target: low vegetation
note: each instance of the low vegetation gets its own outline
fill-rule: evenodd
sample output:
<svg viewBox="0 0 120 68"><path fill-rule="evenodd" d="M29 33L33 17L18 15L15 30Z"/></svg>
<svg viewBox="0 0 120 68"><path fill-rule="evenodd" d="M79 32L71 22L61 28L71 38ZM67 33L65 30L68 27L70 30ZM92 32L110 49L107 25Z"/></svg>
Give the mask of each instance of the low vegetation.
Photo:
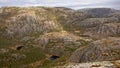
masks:
<svg viewBox="0 0 120 68"><path fill-rule="evenodd" d="M0 68L40 68L49 68L58 66L62 66L70 62L81 62L96 61L96 60L100 61L105 59L110 60L119 60L120 55L119 52L119 45L120 26L120 22L119 15L120 17L120 12L119 10L115 10L108 8L101 8L91 9L83 10L85 9L79 10L73 10L68 8L60 7L51 8L49 7L1 7L0 10ZM51 55L52 56L56 56L60 57L54 60L50 60Z"/></svg>

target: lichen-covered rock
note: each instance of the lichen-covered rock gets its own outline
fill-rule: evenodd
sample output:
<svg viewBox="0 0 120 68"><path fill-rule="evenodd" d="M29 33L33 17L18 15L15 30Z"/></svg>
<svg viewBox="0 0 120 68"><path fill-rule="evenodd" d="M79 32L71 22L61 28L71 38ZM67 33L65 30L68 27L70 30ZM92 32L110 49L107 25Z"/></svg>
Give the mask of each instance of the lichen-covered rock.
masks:
<svg viewBox="0 0 120 68"><path fill-rule="evenodd" d="M106 61L96 62L82 63L70 63L63 66L59 66L57 67L57 66L53 68L58 68L58 67L63 68L119 68L120 66L120 61L118 60L116 61L111 61L113 62L109 61Z"/></svg>
<svg viewBox="0 0 120 68"><path fill-rule="evenodd" d="M119 60L120 58L120 38L108 38L106 39L98 40L93 42L87 46L82 48L77 49L72 55L69 60L72 62L89 62L98 61L111 60L111 61L114 60Z"/></svg>
<svg viewBox="0 0 120 68"><path fill-rule="evenodd" d="M26 57L26 55L22 54L13 54L10 56L16 60L23 59L27 58Z"/></svg>
<svg viewBox="0 0 120 68"><path fill-rule="evenodd" d="M1 34L7 37L14 38L21 38L27 36L49 33L50 32L54 32L64 30L72 32L77 29L80 31L85 31L85 33L90 31L94 31L94 28L99 29L96 27L100 27L105 25L103 24L110 23L115 23L119 22L119 17L115 17L114 14L117 10L116 11L108 8L101 8L91 9L90 11L91 13L90 13L86 11L85 12L81 11L76 11L71 9L63 8L57 8L39 7L30 7L26 8L12 7L2 7L4 8L0 8L1 13L0 14L0 34ZM92 15L91 14L95 15L94 14L93 12L97 13L101 13L96 15L99 16L99 14L101 18L96 17L92 17ZM109 15L109 13L111 13L110 16L108 16L106 18L106 15ZM99 12L99 10L103 12L105 13L103 13ZM103 35L100 33L98 33L99 36L99 34ZM92 33L94 32L89 32ZM113 12L113 16L112 14ZM102 14L104 15L101 15ZM104 16L105 14L105 17Z"/></svg>
<svg viewBox="0 0 120 68"><path fill-rule="evenodd" d="M81 20L87 18L89 15L86 13L80 12L73 10L61 8L55 8L39 7L30 7L26 8L12 7L2 7L4 8L0 8L1 13L0 14L0 22L1 20L0 26L2 23L5 27L4 30L3 35L8 37L17 38L15 37L20 38L26 36L26 35L41 34L47 33L55 31L59 31L63 29L69 28L75 24L73 22L77 20Z"/></svg>
<svg viewBox="0 0 120 68"><path fill-rule="evenodd" d="M76 23L76 26L80 28L85 28L83 29L87 28L86 29L90 28L95 27L102 24L111 23L118 22L118 18L112 17L108 17L110 18L89 18L82 21L78 23Z"/></svg>
<svg viewBox="0 0 120 68"><path fill-rule="evenodd" d="M39 38L35 39L35 43L38 44L39 47L46 51L47 51L47 49L50 54L60 56L69 52L72 52L83 44L81 42L85 43L83 42L89 42L87 40L78 36L76 36L72 34L65 32L67 31L63 31L61 32L56 32L48 33L38 37Z"/></svg>
<svg viewBox="0 0 120 68"><path fill-rule="evenodd" d="M45 9L43 12L43 9L37 9L37 7L34 11L33 8L27 9L21 8L17 13L17 15L15 15L6 20L5 21L6 28L5 31L5 35L9 37L13 37L17 36L18 37L22 37L27 34L36 33L44 33L56 30L58 29L58 30L62 28L57 24L58 23L54 20L56 20L55 17L55 16L46 14L47 11ZM51 19L47 17L52 16ZM23 11L24 9L24 13Z"/></svg>
<svg viewBox="0 0 120 68"><path fill-rule="evenodd" d="M3 62L10 62L19 60L27 58L26 57L26 55L17 53L12 54L7 56L5 56L0 60ZM8 56L9 56L9 57L8 58Z"/></svg>
<svg viewBox="0 0 120 68"><path fill-rule="evenodd" d="M91 14L93 16L91 17L99 18L108 16L109 14L115 12L116 10L115 9L107 8L90 8L88 9L82 9L78 11L81 11L86 12Z"/></svg>
<svg viewBox="0 0 120 68"><path fill-rule="evenodd" d="M68 8L60 7L53 7L55 8L47 7L1 7L0 10L0 61L3 63L0 63L0 67L7 66L8 63L10 67L11 65L12 67L11 62L15 62L15 64L20 63L20 66L23 65L28 65L37 61L41 61L40 64L46 64L46 62L50 65L47 60L51 55L60 57L55 63L54 65L58 64L62 64L61 62L65 63L68 59L70 57L70 61L75 62L85 62L94 61L111 60L115 60L120 59L120 37L120 23L119 12L120 11L107 8L102 8L90 9L81 11L73 10ZM21 64L22 60L26 61L24 62L26 63ZM117 38L109 38L107 37L119 37ZM26 62L27 59L27 61L31 58L30 62ZM45 59L41 59L42 57L47 58ZM26 56L29 55L30 53L30 57ZM92 65L95 66L100 66L98 65ZM108 38L108 39L102 39L104 38ZM72 54L71 58L70 56Z"/></svg>
<svg viewBox="0 0 120 68"><path fill-rule="evenodd" d="M4 48L0 49L0 54L1 54L5 53L9 51L9 49L2 49Z"/></svg>
<svg viewBox="0 0 120 68"><path fill-rule="evenodd" d="M120 35L120 23L105 23L107 24L102 24L95 26L96 27L86 29L86 30L83 34L83 35L87 35L94 38L103 38L111 36L113 37L118 36Z"/></svg>

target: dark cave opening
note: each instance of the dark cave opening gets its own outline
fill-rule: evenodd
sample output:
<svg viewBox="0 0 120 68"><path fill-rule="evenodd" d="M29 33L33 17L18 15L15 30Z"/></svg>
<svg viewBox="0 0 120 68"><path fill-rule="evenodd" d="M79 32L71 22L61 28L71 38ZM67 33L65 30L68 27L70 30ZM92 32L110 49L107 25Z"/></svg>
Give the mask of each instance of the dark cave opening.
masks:
<svg viewBox="0 0 120 68"><path fill-rule="evenodd" d="M53 55L48 59L53 60L55 60L61 57Z"/></svg>
<svg viewBox="0 0 120 68"><path fill-rule="evenodd" d="M21 50L24 46L19 46L15 49L17 50Z"/></svg>

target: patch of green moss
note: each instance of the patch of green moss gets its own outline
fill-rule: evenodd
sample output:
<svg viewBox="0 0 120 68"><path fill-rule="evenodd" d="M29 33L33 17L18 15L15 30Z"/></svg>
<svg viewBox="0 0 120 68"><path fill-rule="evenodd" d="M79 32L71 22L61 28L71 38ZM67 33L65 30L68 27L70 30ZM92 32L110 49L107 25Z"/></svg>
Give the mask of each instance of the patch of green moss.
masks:
<svg viewBox="0 0 120 68"><path fill-rule="evenodd" d="M0 48L5 48L12 45L13 43L11 40L7 39L4 37L0 37Z"/></svg>
<svg viewBox="0 0 120 68"><path fill-rule="evenodd" d="M42 68L50 68L58 66L62 66L66 64L68 61L67 61L70 55L71 54L68 54L64 55L57 59L53 61L49 60L46 60L41 67Z"/></svg>
<svg viewBox="0 0 120 68"><path fill-rule="evenodd" d="M38 48L32 46L28 46L27 49L24 49L19 51L15 50L11 50L8 52L0 55L0 58L1 60L6 59L4 61L0 61L0 67L4 67L15 68L19 68L19 67L33 63L36 61L41 61L39 60L45 59L45 55L44 52L41 52L43 51ZM14 58L10 56L13 54L18 54L25 55L25 58L18 59L14 59ZM7 59L9 60L11 61L7 61Z"/></svg>

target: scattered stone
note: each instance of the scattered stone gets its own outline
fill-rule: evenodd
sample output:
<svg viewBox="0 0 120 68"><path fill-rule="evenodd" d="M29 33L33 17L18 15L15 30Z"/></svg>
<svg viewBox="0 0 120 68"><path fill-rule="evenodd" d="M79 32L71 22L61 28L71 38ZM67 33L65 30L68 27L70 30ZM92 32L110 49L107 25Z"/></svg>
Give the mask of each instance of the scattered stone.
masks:
<svg viewBox="0 0 120 68"><path fill-rule="evenodd" d="M11 57L13 57L14 59L18 59L17 60L26 58L26 56L22 54L12 54Z"/></svg>
<svg viewBox="0 0 120 68"><path fill-rule="evenodd" d="M0 49L0 54L1 54L5 53L9 51L8 49L2 49L4 48Z"/></svg>
<svg viewBox="0 0 120 68"><path fill-rule="evenodd" d="M118 68L120 67L116 67L113 63L110 62L112 61L99 61L101 62L96 62L82 63L70 63L63 66L53 67L56 68Z"/></svg>

